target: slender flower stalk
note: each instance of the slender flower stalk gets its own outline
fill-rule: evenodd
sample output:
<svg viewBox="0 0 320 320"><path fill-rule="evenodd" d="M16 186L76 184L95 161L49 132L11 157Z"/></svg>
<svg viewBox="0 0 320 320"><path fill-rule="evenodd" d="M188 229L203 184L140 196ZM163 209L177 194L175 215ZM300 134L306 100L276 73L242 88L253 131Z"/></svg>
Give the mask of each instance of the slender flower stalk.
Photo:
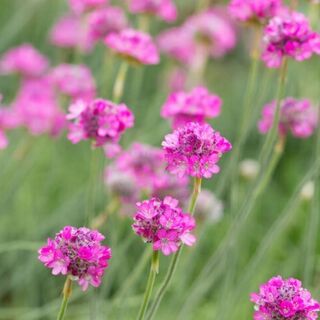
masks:
<svg viewBox="0 0 320 320"><path fill-rule="evenodd" d="M139 30L147 33L148 31L149 33L150 25L150 18L148 14L140 14L139 18L138 19L138 28Z"/></svg>
<svg viewBox="0 0 320 320"><path fill-rule="evenodd" d="M63 320L65 316L65 313L67 308L68 302L72 292L72 280L69 278L71 277L67 277L64 285L63 292L63 299L60 308L59 313L57 317L57 320Z"/></svg>
<svg viewBox="0 0 320 320"><path fill-rule="evenodd" d="M124 59L121 63L116 79L114 84L113 91L113 102L118 103L120 102L123 95L123 94L125 83L126 78L129 66L130 65Z"/></svg>
<svg viewBox="0 0 320 320"><path fill-rule="evenodd" d="M162 299L168 288L174 275L176 269L180 258L183 246L182 245L173 257L166 275L164 280L156 296L152 305L149 313L147 319L150 320L154 317L162 300ZM193 192L191 196L188 212L192 215L194 215L197 199L201 191L201 185L202 179L195 176L194 183Z"/></svg>

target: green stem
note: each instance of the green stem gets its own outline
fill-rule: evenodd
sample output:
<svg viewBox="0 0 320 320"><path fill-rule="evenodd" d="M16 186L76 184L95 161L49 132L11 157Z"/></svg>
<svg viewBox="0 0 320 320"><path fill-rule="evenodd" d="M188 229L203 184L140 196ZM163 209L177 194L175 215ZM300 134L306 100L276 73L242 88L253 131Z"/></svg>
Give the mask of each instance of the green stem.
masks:
<svg viewBox="0 0 320 320"><path fill-rule="evenodd" d="M139 30L147 33L149 32L150 24L150 16L147 14L141 14L139 17L138 24L138 28Z"/></svg>
<svg viewBox="0 0 320 320"><path fill-rule="evenodd" d="M68 301L71 295L72 291L72 281L68 276L67 278L64 285L63 292L63 298L58 316L57 315L57 320L63 320L64 318L68 303Z"/></svg>
<svg viewBox="0 0 320 320"><path fill-rule="evenodd" d="M138 314L137 320L143 320L145 317L145 315L150 299L153 289L155 281L156 275L158 274L159 270L159 251L153 251L153 254L151 260L151 265L148 279L143 301Z"/></svg>
<svg viewBox="0 0 320 320"><path fill-rule="evenodd" d="M163 298L163 297L167 290L175 273L182 251L183 244L179 249L174 255L172 259L168 270L164 280L156 296L152 305L149 313L147 319L150 320L154 317ZM202 182L201 178L194 178L194 186L192 195L190 200L188 212L192 215L194 215L195 208L197 199L201 191L201 182Z"/></svg>
<svg viewBox="0 0 320 320"><path fill-rule="evenodd" d="M130 65L126 62L128 61L123 60L120 66L114 85L113 92L113 102L118 103L119 103L123 95L124 87L127 73L129 66Z"/></svg>
<svg viewBox="0 0 320 320"><path fill-rule="evenodd" d="M103 65L101 69L101 76L100 74L101 80L100 79L101 86L100 90L101 94L101 97L105 97L107 95L109 88L110 82L110 78L111 78L113 73L114 59L114 55L109 52L106 52L103 59Z"/></svg>

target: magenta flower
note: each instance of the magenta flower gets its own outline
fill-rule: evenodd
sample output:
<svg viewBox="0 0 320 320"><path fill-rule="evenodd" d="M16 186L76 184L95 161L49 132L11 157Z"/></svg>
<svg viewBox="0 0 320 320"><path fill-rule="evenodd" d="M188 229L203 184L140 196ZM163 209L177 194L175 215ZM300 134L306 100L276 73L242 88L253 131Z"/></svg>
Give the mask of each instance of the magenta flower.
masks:
<svg viewBox="0 0 320 320"><path fill-rule="evenodd" d="M262 57L267 66L271 68L276 68L280 67L284 57L289 57L298 61L306 60L311 57L313 53L317 53L317 39L319 35L312 31L308 21L303 14L296 12L288 13L281 16L277 16L271 19L264 31L264 42L265 48Z"/></svg>
<svg viewBox="0 0 320 320"><path fill-rule="evenodd" d="M229 11L232 16L236 19L242 22L252 23L257 24L265 24L270 19L277 15L281 9L282 5L282 0L232 0L229 5Z"/></svg>
<svg viewBox="0 0 320 320"><path fill-rule="evenodd" d="M320 310L320 306L319 302L313 299L310 292L308 290L303 288L301 282L293 278L284 279L280 276L272 278L266 283L260 286L260 290L259 293L251 293L251 300L255 305L254 320L271 320L275 319L284 320L314 320L318 319L318 313Z"/></svg>
<svg viewBox="0 0 320 320"><path fill-rule="evenodd" d="M105 44L109 47L116 53L130 62L142 64L159 64L159 57L157 49L155 45L152 40L151 36L145 33L131 29L125 29L118 33L110 33L105 39Z"/></svg>
<svg viewBox="0 0 320 320"><path fill-rule="evenodd" d="M108 6L108 7L101 9L96 10L89 14L88 19L88 28L89 36L92 41L97 41L102 40L110 33L115 33L119 32L127 27L128 23L125 14L122 9L118 7Z"/></svg>
<svg viewBox="0 0 320 320"><path fill-rule="evenodd" d="M229 141L220 135L220 133L213 130L210 125L191 122L184 126L167 135L162 144L165 154L166 159L168 163L167 168L168 171L181 177L186 175L201 178L210 178L213 174L217 174L220 170L218 164L219 160L223 153L230 151L232 147Z"/></svg>
<svg viewBox="0 0 320 320"><path fill-rule="evenodd" d="M29 44L24 44L20 46L9 50L1 57L0 62L0 73L3 74L18 73L26 77L35 77L39 76L45 72L48 66L48 59L37 50L33 46Z"/></svg>
<svg viewBox="0 0 320 320"><path fill-rule="evenodd" d="M57 91L70 97L75 101L79 99L87 101L91 100L95 97L96 93L96 86L95 81L92 74L90 70L87 66L83 65L61 64L53 69L50 74L50 78Z"/></svg>
<svg viewBox="0 0 320 320"><path fill-rule="evenodd" d="M67 119L74 121L70 126L68 137L72 143L78 143L79 141L88 139L93 140L95 146L98 147L103 146L107 156L113 157L120 149L118 143L125 130L132 127L134 123L134 117L132 113L125 104L116 105L110 101L101 99L96 99L89 103L80 100L70 106Z"/></svg>
<svg viewBox="0 0 320 320"><path fill-rule="evenodd" d="M107 0L68 0L70 8L74 13L79 15L91 10L93 10L105 6L103 5L107 5L109 1Z"/></svg>
<svg viewBox="0 0 320 320"><path fill-rule="evenodd" d="M289 97L282 101L281 105L279 127L279 133L283 135L287 135L289 131L294 136L298 138L307 138L313 134L318 124L317 119L317 113L315 109L311 104L310 100L304 99L300 100ZM262 133L267 133L271 129L273 122L274 115L276 110L276 102L274 101L264 106L262 113L262 118L259 122L259 131Z"/></svg>
<svg viewBox="0 0 320 320"><path fill-rule="evenodd" d="M25 80L22 84L19 90L16 98L12 105L16 117L16 121L19 121L21 125L26 126L32 135L40 135L46 133L48 133L54 136L59 134L65 126L65 116L60 109L55 96L53 88L48 78L46 76L41 78Z"/></svg>
<svg viewBox="0 0 320 320"><path fill-rule="evenodd" d="M170 197L165 197L163 201L156 198L137 203L137 211L133 217L134 221L132 227L135 233L144 239L145 242L153 244L153 250L157 251L161 250L164 255L169 255L177 251L182 243L191 246L195 243L196 239L194 235L190 233L195 227L195 219L190 215L183 212L181 208L178 207L178 200Z"/></svg>
<svg viewBox="0 0 320 320"><path fill-rule="evenodd" d="M83 24L80 17L72 15L68 15L60 18L52 28L49 37L50 43L58 47L65 48L71 48L79 50L84 53L88 53L92 49L93 45L93 40L90 38L86 24Z"/></svg>
<svg viewBox="0 0 320 320"><path fill-rule="evenodd" d="M47 245L43 246L39 251L39 260L48 268L52 269L52 274L56 275L60 274L67 275L73 280L78 282L84 292L87 289L90 284L95 287L99 287L105 270L108 266L108 261L111 257L111 250L109 247L101 245L101 242L106 238L97 231L83 227L78 229L70 226L66 226L58 233L56 235L54 239L48 238Z"/></svg>
<svg viewBox="0 0 320 320"><path fill-rule="evenodd" d="M155 0L130 0L130 3L129 8L132 13L142 13L154 15L167 22L171 22L176 20L177 16L177 10L175 5L173 1L171 0L161 0L163 1Z"/></svg>
<svg viewBox="0 0 320 320"><path fill-rule="evenodd" d="M221 98L217 96L212 94L204 87L195 87L192 91L188 93L184 92L176 92L170 95L165 103L162 108L161 115L162 117L172 119L173 121L173 127L177 128L182 126L189 122L197 122L202 124L206 122L204 120L216 117L220 114L222 102Z"/></svg>

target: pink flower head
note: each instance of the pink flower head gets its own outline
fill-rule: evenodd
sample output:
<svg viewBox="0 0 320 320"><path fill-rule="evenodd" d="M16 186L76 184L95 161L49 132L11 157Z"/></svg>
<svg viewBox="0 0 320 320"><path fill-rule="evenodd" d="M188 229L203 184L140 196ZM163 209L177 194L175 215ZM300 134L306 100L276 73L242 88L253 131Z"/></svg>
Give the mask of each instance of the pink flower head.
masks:
<svg viewBox="0 0 320 320"><path fill-rule="evenodd" d="M270 320L274 319L285 320L314 320L318 319L318 313L320 310L320 306L319 302L313 299L309 291L303 288L300 281L293 278L284 279L280 276L272 278L266 283L260 286L260 290L259 293L251 293L251 300L255 305L254 320Z"/></svg>
<svg viewBox="0 0 320 320"><path fill-rule="evenodd" d="M162 108L161 115L165 118L173 118L173 127L177 128L184 125L189 122L194 122L205 123L205 120L216 117L220 114L222 101L218 96L212 94L204 87L195 87L192 91L188 93L184 92L176 92L170 95L168 99Z"/></svg>
<svg viewBox="0 0 320 320"><path fill-rule="evenodd" d="M306 138L312 135L318 125L317 120L317 115L316 111L312 106L310 101L306 99L299 100L289 97L282 101L281 106L280 114L279 131L280 134L285 135L289 132L294 136L298 138ZM262 133L267 133L271 129L273 122L274 116L276 109L276 102L274 101L264 106L262 113L262 118L259 123L259 131Z"/></svg>
<svg viewBox="0 0 320 320"><path fill-rule="evenodd" d="M192 16L185 22L184 27L188 33L192 36L196 46L201 46L211 56L215 58L220 57L224 55L234 48L236 44L236 34L233 26L226 16L217 10L211 9Z"/></svg>
<svg viewBox="0 0 320 320"><path fill-rule="evenodd" d="M156 198L137 203L137 211L133 217L134 221L132 226L135 233L144 239L145 242L153 244L153 251L161 250L164 255L169 255L177 251L182 243L191 246L195 243L196 239L194 235L190 233L195 227L195 220L191 215L184 213L180 207L178 207L178 200L171 197L165 197L163 201Z"/></svg>
<svg viewBox="0 0 320 320"><path fill-rule="evenodd" d="M229 11L231 15L236 19L242 22L245 22L259 24L265 24L268 20L272 18L279 13L282 5L282 0L232 0L229 6Z"/></svg>
<svg viewBox="0 0 320 320"><path fill-rule="evenodd" d="M110 33L115 33L119 32L125 28L126 28L128 24L127 19L123 11L120 7L116 7L108 6L108 7L101 9L96 10L89 14L88 18L88 22L89 36L93 41L98 41L103 39Z"/></svg>
<svg viewBox="0 0 320 320"><path fill-rule="evenodd" d="M22 125L28 128L28 129L32 135L40 135L46 133L48 133L54 136L59 134L65 125L65 115L60 111L54 92L52 85L47 77L43 77L41 78L24 80L15 100L12 105L12 107L15 113L17 121Z"/></svg>
<svg viewBox="0 0 320 320"><path fill-rule="evenodd" d="M72 48L80 50L84 53L88 52L92 49L93 45L93 41L90 37L86 25L81 22L81 17L76 16L72 15L68 15L59 19L56 23L51 29L49 37L50 43L58 47L65 48Z"/></svg>
<svg viewBox="0 0 320 320"><path fill-rule="evenodd" d="M24 44L20 46L9 50L1 57L0 62L0 74L18 73L26 77L35 77L39 76L45 72L48 66L48 59L30 44Z"/></svg>
<svg viewBox="0 0 320 320"><path fill-rule="evenodd" d="M96 86L95 81L92 74L90 70L87 66L83 65L61 64L53 69L51 72L50 78L57 91L71 97L74 101L79 99L87 101L91 100L95 97L96 93Z"/></svg>
<svg viewBox="0 0 320 320"><path fill-rule="evenodd" d="M38 251L39 255L39 260L48 268L52 269L52 274L56 275L60 274L67 275L73 280L78 282L84 292L87 289L90 284L95 287L99 287L105 270L108 266L108 261L111 257L111 250L109 247L101 245L101 241L104 240L104 236L97 231L88 229L84 227L78 228L67 226L57 233L54 239L48 238L47 245L44 246Z"/></svg>
<svg viewBox="0 0 320 320"><path fill-rule="evenodd" d="M264 31L264 42L265 48L262 57L266 65L271 68L279 68L284 57L289 57L298 61L306 60L311 57L313 53L317 53L316 46L316 40L318 36L315 32L312 31L307 18L302 14L297 12L293 12L272 18Z"/></svg>
<svg viewBox="0 0 320 320"><path fill-rule="evenodd" d="M177 10L175 5L173 1L171 0L130 0L130 4L129 8L132 13L144 13L154 15L158 17L167 22L171 22L176 20L177 16Z"/></svg>
<svg viewBox="0 0 320 320"><path fill-rule="evenodd" d="M91 10L102 7L108 4L109 1L107 0L68 0L70 8L75 14L79 15Z"/></svg>
<svg viewBox="0 0 320 320"><path fill-rule="evenodd" d="M152 40L151 36L145 33L131 29L125 29L118 33L110 33L105 39L105 44L109 47L119 55L133 63L146 64L159 64L159 57L157 49L155 45Z"/></svg>
<svg viewBox="0 0 320 320"><path fill-rule="evenodd" d="M104 146L107 156L113 156L119 151L119 147L118 143L122 135L127 129L132 127L134 123L134 117L132 113L125 104L116 105L110 101L101 99L96 99L89 103L80 100L70 106L67 119L75 121L70 126L70 130L68 136L69 140L73 143L77 143L82 140L90 139L94 141L96 147Z"/></svg>
<svg viewBox="0 0 320 320"><path fill-rule="evenodd" d="M230 151L232 147L229 141L225 138L221 136L219 132L214 131L210 125L191 122L186 125L165 136L165 139L162 144L165 154L166 159L168 163L167 168L168 171L181 177L186 175L201 178L210 178L213 174L217 174L220 170L218 164L219 160L223 153Z"/></svg>

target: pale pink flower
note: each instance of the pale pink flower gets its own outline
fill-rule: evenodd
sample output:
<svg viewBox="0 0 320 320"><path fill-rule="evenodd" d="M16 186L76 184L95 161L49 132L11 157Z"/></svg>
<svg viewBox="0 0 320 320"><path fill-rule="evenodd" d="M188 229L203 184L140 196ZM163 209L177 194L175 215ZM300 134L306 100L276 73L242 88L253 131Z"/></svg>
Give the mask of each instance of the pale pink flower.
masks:
<svg viewBox="0 0 320 320"><path fill-rule="evenodd" d="M296 99L289 97L282 101L281 105L280 114L279 129L279 133L283 135L287 135L289 131L294 136L298 138L307 138L313 134L318 124L317 118L317 114L316 110L308 99ZM264 106L262 113L262 118L259 122L259 129L261 133L267 133L271 129L276 109L276 102L274 101Z"/></svg>
<svg viewBox="0 0 320 320"><path fill-rule="evenodd" d="M188 74L187 76L187 70L180 67L176 67L171 69L167 77L167 79L166 83L168 83L168 89L170 92L171 93L178 91L183 91L186 87Z"/></svg>
<svg viewBox="0 0 320 320"><path fill-rule="evenodd" d="M142 32L131 29L125 29L118 33L110 33L105 39L105 44L109 47L116 53L122 57L133 63L146 64L154 65L159 63L159 56L158 51L150 35Z"/></svg>
<svg viewBox="0 0 320 320"><path fill-rule="evenodd" d="M143 13L153 15L158 17L163 20L167 22L171 22L176 20L177 16L177 10L175 5L173 1L171 0L130 0L129 7L130 11L133 13Z"/></svg>
<svg viewBox="0 0 320 320"><path fill-rule="evenodd" d="M25 77L36 77L40 76L45 72L48 67L48 59L30 44L23 44L23 45L13 48L9 50L1 57L0 62L0 73L3 74L18 73Z"/></svg>
<svg viewBox="0 0 320 320"><path fill-rule="evenodd" d="M109 247L101 245L101 242L106 238L97 231L83 227L78 229L70 226L66 226L58 233L56 235L54 239L48 238L47 244L39 250L39 260L48 268L52 269L52 274L56 275L60 274L69 276L72 280L77 281L83 291L87 290L89 285L96 287L100 286L105 269L108 267L108 261L111 257L111 250Z"/></svg>
<svg viewBox="0 0 320 320"><path fill-rule="evenodd" d="M180 207L178 207L178 200L168 196L161 200L155 198L137 203L137 211L133 217L134 221L132 227L136 234L143 238L145 242L153 244L153 250L157 251L161 250L164 255L169 255L177 251L182 243L191 246L196 242L196 238L191 232L195 227L195 220L190 214L184 213Z"/></svg>
<svg viewBox="0 0 320 320"><path fill-rule="evenodd" d="M293 278L284 279L280 276L272 278L266 283L260 286L260 290L259 293L251 293L251 300L255 305L254 320L270 320L274 319L285 320L314 320L318 319L318 313L320 310L320 306L319 302L313 299L310 292L306 289L303 288L301 282Z"/></svg>
<svg viewBox="0 0 320 320"><path fill-rule="evenodd" d="M204 87L197 87L189 92L185 92L181 91L173 93L169 96L167 100L163 106L161 112L161 117L172 119L173 124L173 128L177 128L182 126L189 122L197 122L203 124L208 119L216 117L220 114L221 110L222 101L220 97L216 95L212 94Z"/></svg>
<svg viewBox="0 0 320 320"><path fill-rule="evenodd" d="M79 15L91 10L93 10L104 6L108 4L109 0L68 0L69 5L71 10L76 14Z"/></svg>

